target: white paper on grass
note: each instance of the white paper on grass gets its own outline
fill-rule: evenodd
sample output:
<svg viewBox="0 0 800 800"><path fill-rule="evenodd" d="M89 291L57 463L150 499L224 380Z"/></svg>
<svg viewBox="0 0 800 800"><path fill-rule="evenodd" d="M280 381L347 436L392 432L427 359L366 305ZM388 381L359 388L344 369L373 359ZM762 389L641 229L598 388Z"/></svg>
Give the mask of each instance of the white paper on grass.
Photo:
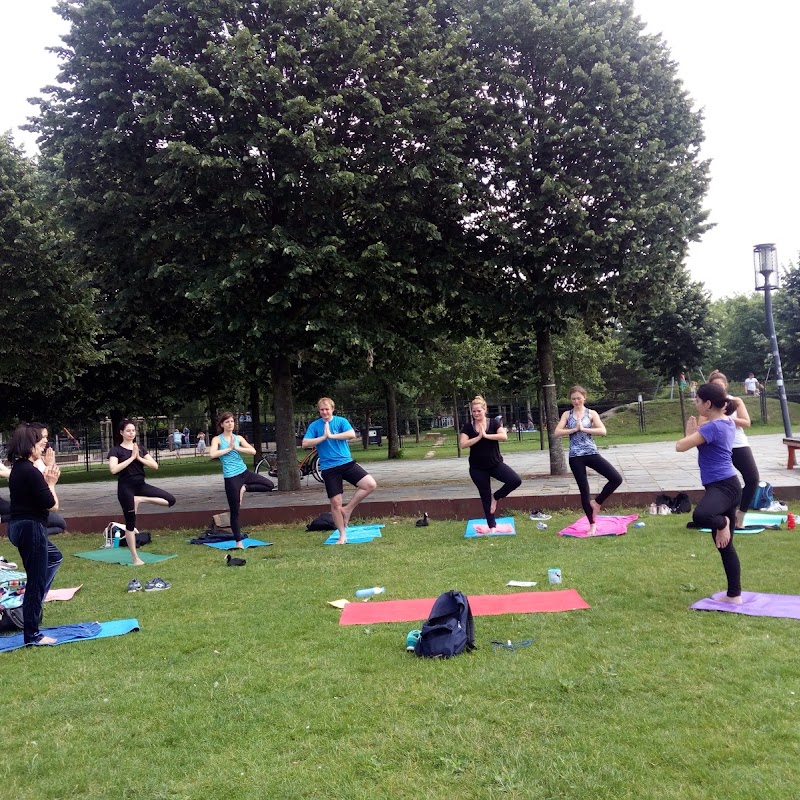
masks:
<svg viewBox="0 0 800 800"><path fill-rule="evenodd" d="M533 581L525 581L511 580L505 585L515 587L532 587L537 585L537 582Z"/></svg>

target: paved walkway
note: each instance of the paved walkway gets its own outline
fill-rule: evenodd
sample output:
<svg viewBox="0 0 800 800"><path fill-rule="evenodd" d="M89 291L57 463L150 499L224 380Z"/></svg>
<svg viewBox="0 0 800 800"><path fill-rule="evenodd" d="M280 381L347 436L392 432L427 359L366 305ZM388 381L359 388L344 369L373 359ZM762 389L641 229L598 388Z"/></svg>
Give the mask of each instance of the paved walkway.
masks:
<svg viewBox="0 0 800 800"><path fill-rule="evenodd" d="M371 463L367 465L379 488L359 507L361 517L420 516L426 510L432 518L466 518L482 516L476 491L468 476L467 457ZM702 490L695 452L676 453L673 441L609 447L600 451L623 475L624 481L607 506L647 506L660 491L671 494L686 490L695 499ZM212 514L227 510L222 476L207 476L159 479L153 476L153 482L174 494L179 502L171 509L143 505L139 518L139 528L179 528L206 529ZM523 477L523 486L503 502L502 508L579 508L578 492L572 475L550 476L548 451L508 454L504 459ZM246 495L241 516L243 524L298 523L329 509L323 486L308 477L301 491ZM114 481L64 486L59 492L63 514L73 531L100 532L110 520L122 520ZM800 468L786 469L787 453L780 434L748 437L762 478L773 485L776 497L782 500L800 499ZM598 493L602 479L590 470L590 487Z"/></svg>

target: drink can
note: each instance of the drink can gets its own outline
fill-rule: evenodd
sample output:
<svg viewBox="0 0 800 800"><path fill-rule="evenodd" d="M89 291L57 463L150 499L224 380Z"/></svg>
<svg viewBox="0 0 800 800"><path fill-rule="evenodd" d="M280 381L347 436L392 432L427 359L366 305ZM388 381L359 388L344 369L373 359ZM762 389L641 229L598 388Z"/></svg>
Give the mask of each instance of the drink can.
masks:
<svg viewBox="0 0 800 800"><path fill-rule="evenodd" d="M562 576L560 568L549 568L548 571L548 580L550 584L562 584Z"/></svg>

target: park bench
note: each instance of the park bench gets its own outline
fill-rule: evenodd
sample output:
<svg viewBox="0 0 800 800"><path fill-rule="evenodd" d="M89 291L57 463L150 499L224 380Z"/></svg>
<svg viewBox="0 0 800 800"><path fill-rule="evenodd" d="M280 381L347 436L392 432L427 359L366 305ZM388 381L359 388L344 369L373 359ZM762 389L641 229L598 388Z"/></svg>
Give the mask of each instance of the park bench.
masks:
<svg viewBox="0 0 800 800"><path fill-rule="evenodd" d="M784 438L783 443L788 447L788 458L787 469L793 469L795 465L795 450L800 449L800 438L794 437L789 438Z"/></svg>

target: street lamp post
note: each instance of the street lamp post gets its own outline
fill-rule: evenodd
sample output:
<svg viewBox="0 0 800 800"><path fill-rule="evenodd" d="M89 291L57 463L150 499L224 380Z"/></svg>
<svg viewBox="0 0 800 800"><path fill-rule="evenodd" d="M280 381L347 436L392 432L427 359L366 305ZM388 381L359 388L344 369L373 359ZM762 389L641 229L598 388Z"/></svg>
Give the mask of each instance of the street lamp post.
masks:
<svg viewBox="0 0 800 800"><path fill-rule="evenodd" d="M755 290L764 292L765 302L765 313L781 409L785 433L787 438L793 437L786 394L774 323L772 307L772 291L780 288L779 281L776 246L771 243L754 245L754 260Z"/></svg>

